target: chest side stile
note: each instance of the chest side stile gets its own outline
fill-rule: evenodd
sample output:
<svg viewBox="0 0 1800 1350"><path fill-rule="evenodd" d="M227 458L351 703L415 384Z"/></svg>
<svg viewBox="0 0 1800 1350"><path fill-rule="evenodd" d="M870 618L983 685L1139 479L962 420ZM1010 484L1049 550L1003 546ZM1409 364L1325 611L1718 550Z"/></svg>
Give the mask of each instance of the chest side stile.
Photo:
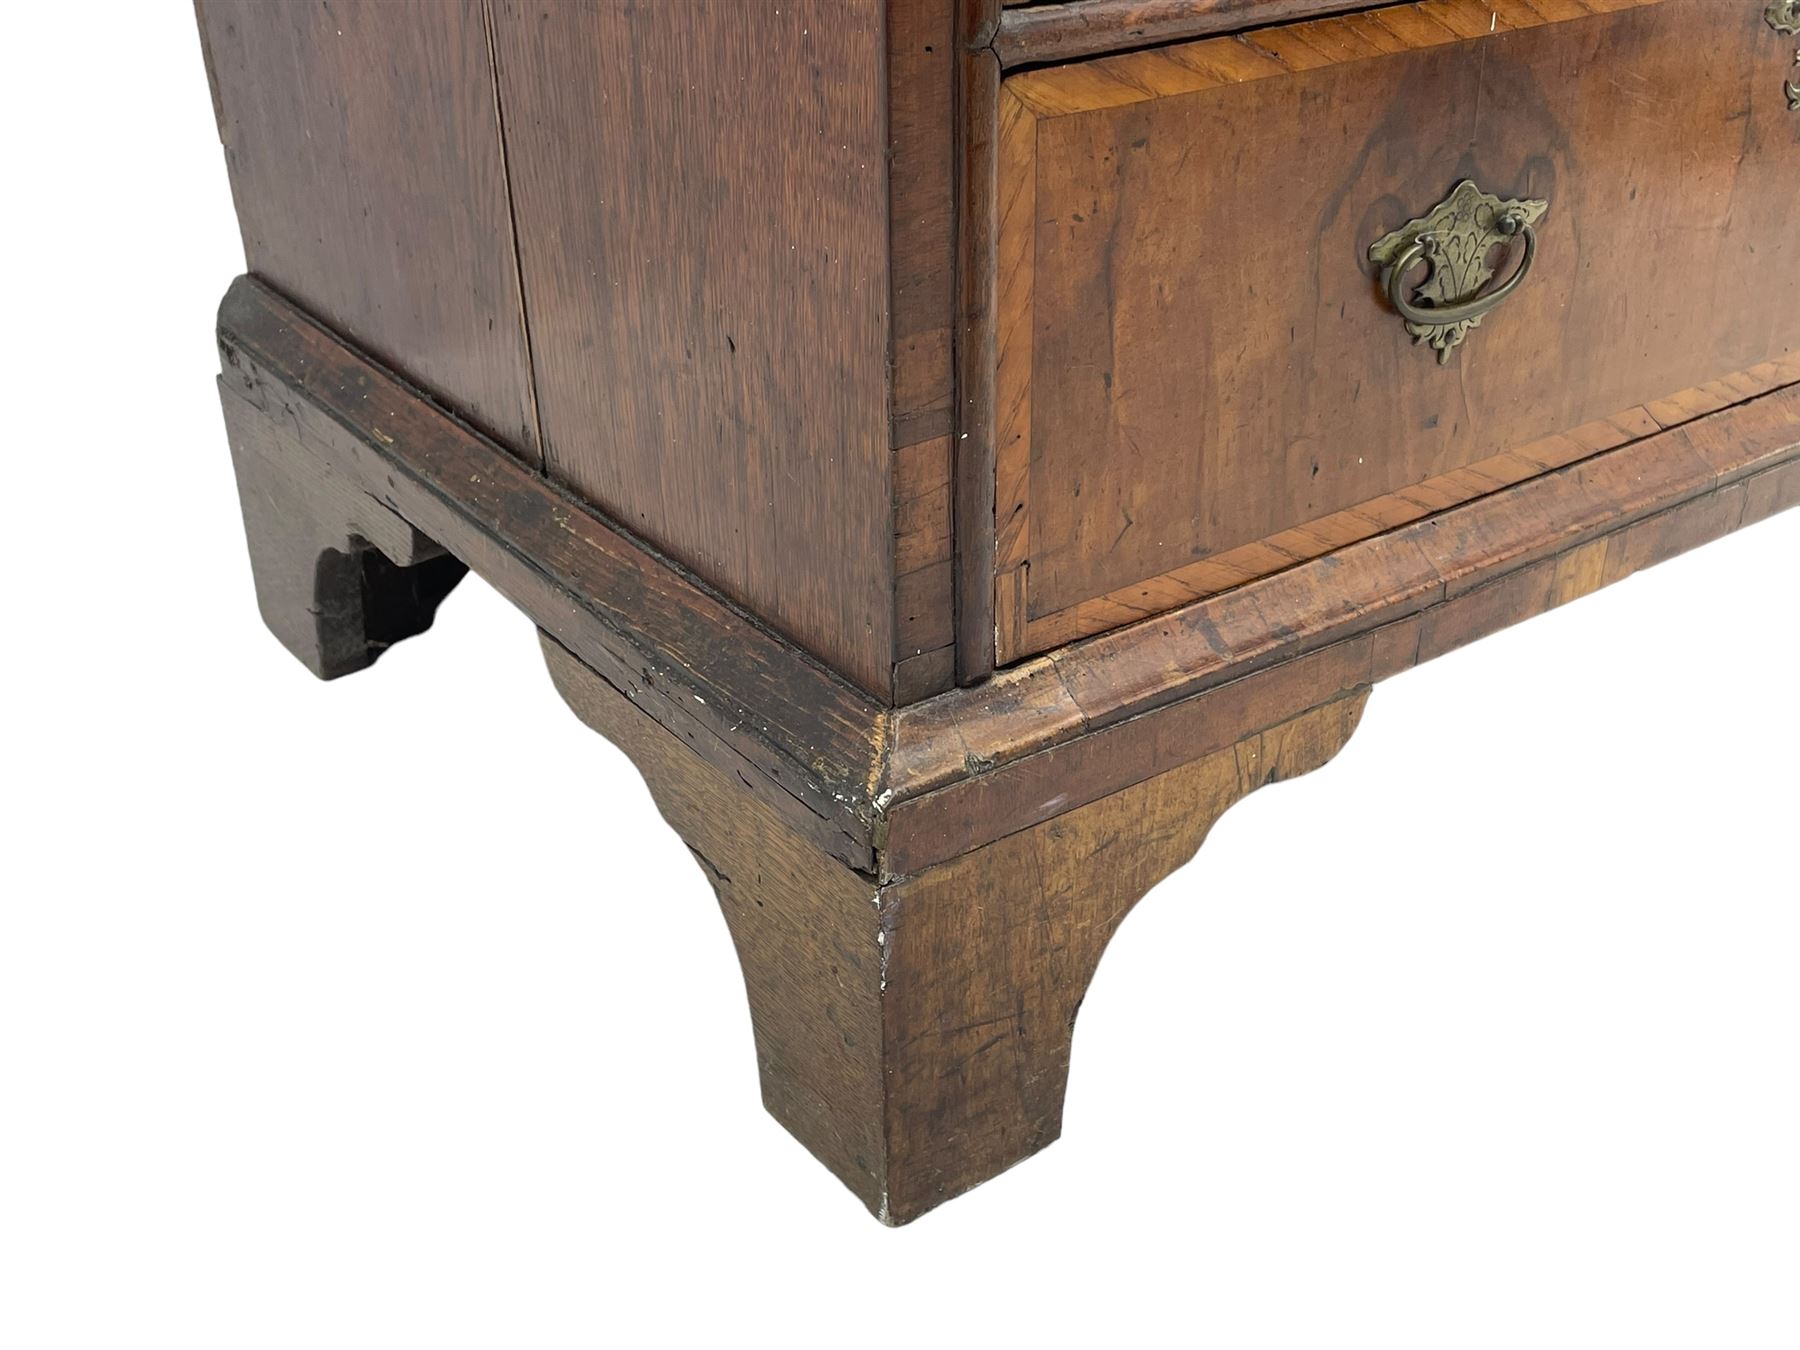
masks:
<svg viewBox="0 0 1800 1350"><path fill-rule="evenodd" d="M490 0L525 302L531 326L547 472L873 694L890 698L893 678L893 464L888 413L890 309L885 6L878 0L800 0L786 5L548 5L531 0Z"/></svg>

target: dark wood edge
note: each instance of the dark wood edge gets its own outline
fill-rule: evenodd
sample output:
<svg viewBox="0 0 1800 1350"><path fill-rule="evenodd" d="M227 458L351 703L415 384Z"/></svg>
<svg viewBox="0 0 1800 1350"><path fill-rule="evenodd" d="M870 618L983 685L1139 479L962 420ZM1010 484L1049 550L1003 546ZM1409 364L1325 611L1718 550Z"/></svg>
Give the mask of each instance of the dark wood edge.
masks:
<svg viewBox="0 0 1800 1350"><path fill-rule="evenodd" d="M880 794L883 866L894 875L907 873L1109 793L1293 713L1307 701L1324 702L1438 653L1418 635L1463 626L1492 632L1573 595L1512 613L1486 627L1469 615L1516 575L1534 576L1599 540L1628 550L1633 566L1606 574L1602 585L1670 554L1642 547L1689 503L1724 499L1713 529L1682 549L1790 505L1800 482L1800 386L1790 386L1147 621L1070 645L1001 672L988 682L898 710L891 727ZM1629 533L1639 521L1655 521L1644 536ZM1410 659L1393 656L1412 640Z"/></svg>
<svg viewBox="0 0 1800 1350"><path fill-rule="evenodd" d="M1261 26L1336 15L1406 2L1402 0L1070 0L1066 3L1005 8L1001 16L992 46L1003 69L1070 61L1107 52L1123 51L1194 38L1233 33Z"/></svg>
<svg viewBox="0 0 1800 1350"><path fill-rule="evenodd" d="M869 870L874 817L871 796L889 710L609 522L334 335L263 283L246 276L233 283L218 312L223 388L281 422L309 450L476 571L652 717L718 762L752 766L800 804L833 855Z"/></svg>
<svg viewBox="0 0 1800 1350"><path fill-rule="evenodd" d="M192 0L205 73L207 79L216 128L222 144L226 142L226 122L204 10L205 0Z"/></svg>
<svg viewBox="0 0 1800 1350"><path fill-rule="evenodd" d="M895 710L883 707L335 337L267 287L247 277L234 283L219 312L223 389L279 421L306 450L482 575L560 644L713 764L729 768L827 853L871 875L904 876L1167 770L1464 643L1800 502L1800 385L1773 392L1144 622L1061 648L967 687Z"/></svg>
<svg viewBox="0 0 1800 1350"><path fill-rule="evenodd" d="M995 525L995 439L997 160L1000 69L989 43L997 17L989 0L968 0L962 16L965 49L958 64L958 122L961 151L957 204L958 233L957 266L958 317L954 358L957 396L953 446L953 520L956 621L956 677L964 686L984 679L995 670L994 591Z"/></svg>

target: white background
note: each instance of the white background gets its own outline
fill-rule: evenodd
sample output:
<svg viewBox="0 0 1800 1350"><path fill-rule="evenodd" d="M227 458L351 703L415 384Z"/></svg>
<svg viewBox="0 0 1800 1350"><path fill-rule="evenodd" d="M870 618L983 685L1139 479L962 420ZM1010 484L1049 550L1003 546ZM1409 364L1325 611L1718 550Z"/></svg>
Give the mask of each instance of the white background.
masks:
<svg viewBox="0 0 1800 1350"><path fill-rule="evenodd" d="M163 5L25 7L8 17L5 98L7 275L4 895L0 907L0 1346L213 1348L660 1345L704 1335L799 1347L871 1343L1454 1347L1788 1347L1800 1344L1800 892L1795 876L1799 513L1762 525L1380 687L1351 746L1325 771L1251 797L1123 929L1084 1006L1061 1144L903 1231L884 1230L762 1112L736 959L707 886L624 759L567 713L547 683L530 623L473 579L451 596L434 630L358 677L319 685L259 625L213 384L212 309L242 260L190 11Z"/></svg>

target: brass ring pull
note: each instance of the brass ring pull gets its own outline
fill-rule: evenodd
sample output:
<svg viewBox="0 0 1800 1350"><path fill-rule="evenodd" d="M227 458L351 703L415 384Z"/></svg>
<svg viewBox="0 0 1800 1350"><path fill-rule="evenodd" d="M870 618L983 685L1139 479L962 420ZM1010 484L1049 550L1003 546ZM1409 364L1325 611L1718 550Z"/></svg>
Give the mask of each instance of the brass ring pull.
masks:
<svg viewBox="0 0 1800 1350"><path fill-rule="evenodd" d="M1786 36L1800 35L1800 0L1769 0L1764 17L1769 27L1778 34ZM1783 88L1789 111L1800 111L1800 75L1793 80L1784 83ZM1796 51L1794 64L1800 67L1800 51Z"/></svg>
<svg viewBox="0 0 1800 1350"><path fill-rule="evenodd" d="M1524 254L1516 270L1504 283L1468 301L1440 306L1419 306L1406 298L1405 274L1423 260L1434 269L1438 266L1441 247L1436 236L1429 233L1421 234L1385 271L1385 288L1390 303L1405 320L1422 325L1446 325L1471 322L1492 311L1515 291L1528 275L1536 256L1537 238L1534 230L1519 212L1509 212L1496 220L1495 227L1501 235L1508 237L1522 235L1525 243Z"/></svg>
<svg viewBox="0 0 1800 1350"><path fill-rule="evenodd" d="M1415 342L1428 344L1445 364L1450 354L1483 319L1523 284L1535 261L1538 241L1534 228L1549 209L1547 200L1502 200L1465 179L1433 209L1369 245L1368 257L1378 268L1382 290ZM1488 260L1496 247L1522 235L1526 246L1516 269L1507 280L1488 289L1495 273ZM1421 262L1430 269L1413 284L1407 284Z"/></svg>

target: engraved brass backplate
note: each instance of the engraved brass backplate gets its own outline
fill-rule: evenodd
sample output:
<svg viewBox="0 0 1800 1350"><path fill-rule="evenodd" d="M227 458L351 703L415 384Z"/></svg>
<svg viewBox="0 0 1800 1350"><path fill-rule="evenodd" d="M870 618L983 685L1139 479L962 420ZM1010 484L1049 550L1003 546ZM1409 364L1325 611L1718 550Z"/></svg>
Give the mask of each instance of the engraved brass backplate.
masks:
<svg viewBox="0 0 1800 1350"><path fill-rule="evenodd" d="M1447 361L1451 350L1525 279L1535 255L1534 225L1548 212L1547 200L1502 200L1465 179L1433 210L1375 241L1368 250L1368 258L1383 269L1383 285L1392 304L1416 342L1427 343L1437 351L1440 363ZM1523 236L1527 251L1515 274L1503 285L1483 294L1495 271L1491 259L1498 246ZM1407 296L1406 277L1419 264L1429 264L1429 271Z"/></svg>
<svg viewBox="0 0 1800 1350"><path fill-rule="evenodd" d="M1770 0L1765 12L1765 20L1776 33L1789 36L1800 35L1800 0ZM1800 77L1783 84L1789 111L1800 111ZM1796 50L1795 65L1800 67L1800 50Z"/></svg>

